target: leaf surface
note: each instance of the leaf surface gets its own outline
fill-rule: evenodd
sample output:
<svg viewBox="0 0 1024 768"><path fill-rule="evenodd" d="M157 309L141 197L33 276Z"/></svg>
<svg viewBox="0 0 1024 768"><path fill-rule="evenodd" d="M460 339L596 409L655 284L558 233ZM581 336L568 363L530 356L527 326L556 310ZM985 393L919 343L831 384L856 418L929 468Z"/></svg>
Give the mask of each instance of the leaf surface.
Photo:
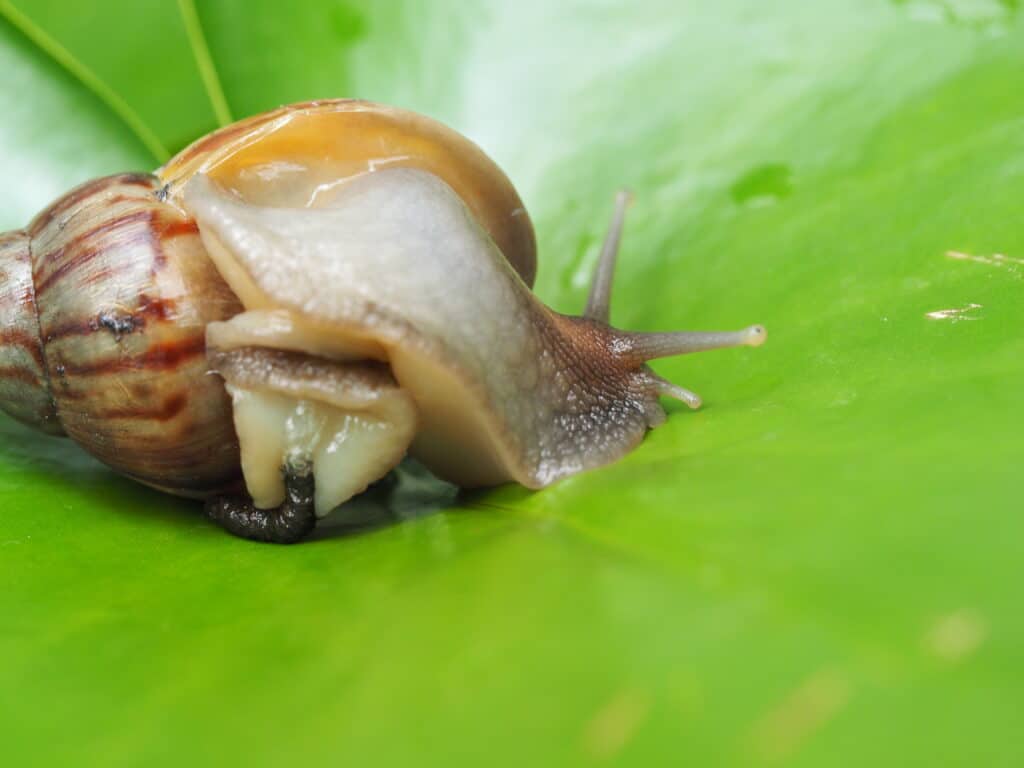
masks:
<svg viewBox="0 0 1024 768"><path fill-rule="evenodd" d="M536 222L542 256L537 292L559 311L579 311L617 187L634 190L612 309L616 324L636 330L768 326L768 345L659 362L656 370L705 397L698 413L679 408L626 460L533 494L514 487L458 495L409 470L391 499L364 499L335 517L317 541L287 550L234 540L202 521L195 506L117 479L74 447L0 421L0 730L15 764L135 765L309 762L386 765L1018 765L1022 760L1020 567L1024 537L1020 483L1024 393L1024 25L1015 0L717 2L309 2L230 1L191 5L106 3L103 10L63 11L56 1L0 2L0 227L19 226L57 194L89 176L155 166L152 137L171 152L215 125L226 109L236 118L297 99L350 95L395 103L440 117L484 146L513 178ZM27 29L41 31L81 65L72 69Z"/></svg>

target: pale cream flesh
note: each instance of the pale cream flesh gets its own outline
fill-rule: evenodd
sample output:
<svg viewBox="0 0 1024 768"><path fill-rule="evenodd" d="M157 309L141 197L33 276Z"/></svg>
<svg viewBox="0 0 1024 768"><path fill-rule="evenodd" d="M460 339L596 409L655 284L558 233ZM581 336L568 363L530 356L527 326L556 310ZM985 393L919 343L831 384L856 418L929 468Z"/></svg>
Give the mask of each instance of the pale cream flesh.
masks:
<svg viewBox="0 0 1024 768"><path fill-rule="evenodd" d="M243 314L225 323L211 325L208 334L208 356L214 369L224 378L233 404L233 414L240 447L242 469L248 492L257 508L274 508L285 500L285 474L312 471L315 479L315 510L321 517L383 476L404 457L416 431L416 410L409 395L399 388L385 365L373 362L335 362L300 351L280 350L279 345L253 346L244 326L247 321ZM282 323L287 339L292 330Z"/></svg>
<svg viewBox="0 0 1024 768"><path fill-rule="evenodd" d="M242 468L248 490L257 508L274 508L285 500L283 471L294 470L295 466L311 464L315 479L315 508L318 516L323 516L385 474L402 458L408 447L409 431L404 426L319 402L268 391L227 385L234 406L234 418L240 444Z"/></svg>

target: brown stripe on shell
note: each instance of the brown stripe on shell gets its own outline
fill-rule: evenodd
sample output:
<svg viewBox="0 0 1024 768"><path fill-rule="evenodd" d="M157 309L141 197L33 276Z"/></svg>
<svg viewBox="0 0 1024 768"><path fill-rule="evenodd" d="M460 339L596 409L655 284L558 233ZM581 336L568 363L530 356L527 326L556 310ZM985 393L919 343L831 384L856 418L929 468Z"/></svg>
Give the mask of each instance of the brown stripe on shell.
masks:
<svg viewBox="0 0 1024 768"><path fill-rule="evenodd" d="M0 233L0 409L20 421L52 434L62 434L48 382L37 317L31 267L31 241L25 231Z"/></svg>
<svg viewBox="0 0 1024 768"><path fill-rule="evenodd" d="M117 185L117 189L124 190L123 197L129 199L139 197L138 190L150 195L159 187L159 183L152 174L134 173L125 173L91 180L80 185L61 197L37 215L26 229L32 237L36 237L40 231L51 225L56 220L59 224L76 213L83 202L113 188L112 183ZM117 193L108 193L109 197L114 198Z"/></svg>
<svg viewBox="0 0 1024 768"><path fill-rule="evenodd" d="M137 331L145 327L146 323L155 320L163 321L173 317L177 304L173 299L153 300L143 294L139 298L137 307L131 311L118 313L108 312L100 312L97 316L86 319L70 319L59 325L48 327L45 339L47 343L71 336L102 332L115 332L111 326L113 320L129 327L120 332L128 333ZM117 271L103 271L103 276L108 279Z"/></svg>
<svg viewBox="0 0 1024 768"><path fill-rule="evenodd" d="M37 387L43 384L42 379L30 370L23 367L15 366L0 366L0 378L9 382L16 382Z"/></svg>
<svg viewBox="0 0 1024 768"><path fill-rule="evenodd" d="M230 417L229 404L219 379L208 374L205 356L198 356L169 370L132 369L100 377L80 375L69 369L65 377L68 387L66 393L58 384L58 399L67 433L100 460L142 482L185 495L201 495L207 490L231 484L239 475L237 442Z"/></svg>
<svg viewBox="0 0 1024 768"><path fill-rule="evenodd" d="M88 266L92 260L108 255L114 247L132 247L141 242L149 244L153 243L154 212L143 209L118 216L79 233L62 245L60 251L52 252L51 259L60 265L42 272L36 279L36 289L38 297L44 297L55 283L72 273Z"/></svg>
<svg viewBox="0 0 1024 768"><path fill-rule="evenodd" d="M168 397L160 404L154 407L131 407L115 408L98 414L98 418L109 419L143 419L161 421L168 421L182 412L188 401L187 393L179 392Z"/></svg>
<svg viewBox="0 0 1024 768"><path fill-rule="evenodd" d="M38 335L18 328L6 328L0 332L0 347L18 347L33 359L41 375L44 365L42 349Z"/></svg>
<svg viewBox="0 0 1024 768"><path fill-rule="evenodd" d="M199 235L199 230L198 225L194 220L188 219L179 219L181 220L170 221L165 223L159 222L155 224L161 237L166 239L188 235Z"/></svg>
<svg viewBox="0 0 1024 768"><path fill-rule="evenodd" d="M172 370L184 362L201 355L205 355L205 336L198 335L155 344L142 354L130 356L123 356L119 354L115 357L76 363L65 360L61 363L64 376L101 376L145 369L151 373Z"/></svg>

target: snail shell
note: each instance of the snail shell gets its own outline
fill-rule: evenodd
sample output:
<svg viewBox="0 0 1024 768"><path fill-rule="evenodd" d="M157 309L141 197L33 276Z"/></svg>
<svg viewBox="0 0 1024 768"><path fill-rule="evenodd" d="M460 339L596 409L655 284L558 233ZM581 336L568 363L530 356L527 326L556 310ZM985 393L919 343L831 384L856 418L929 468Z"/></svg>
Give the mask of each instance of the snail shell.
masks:
<svg viewBox="0 0 1024 768"><path fill-rule="evenodd" d="M442 179L460 198L528 287L534 284L537 262L534 229L522 202L507 176L477 145L441 123L409 111L358 100L331 100L295 104L239 121L196 141L168 162L156 173L167 185L167 195L176 201L185 183L201 173L246 201L256 206L323 208L334 206L336 197L351 180L386 169L417 168Z"/></svg>
<svg viewBox="0 0 1024 768"><path fill-rule="evenodd" d="M210 322L231 317L242 309L206 255L194 221L156 198L161 183L151 175L125 174L98 179L78 187L40 213L24 231L9 233L0 240L0 321L5 330L0 348L0 396L8 413L51 434L66 434L117 471L150 485L181 495L203 497L238 483L238 451L227 397L220 382L206 374L205 329Z"/></svg>

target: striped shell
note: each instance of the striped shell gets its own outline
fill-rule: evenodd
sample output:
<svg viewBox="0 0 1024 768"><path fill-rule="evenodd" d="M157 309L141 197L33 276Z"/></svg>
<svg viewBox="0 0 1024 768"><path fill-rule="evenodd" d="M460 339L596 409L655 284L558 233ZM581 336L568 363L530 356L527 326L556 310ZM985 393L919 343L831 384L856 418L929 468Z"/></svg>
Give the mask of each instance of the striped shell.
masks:
<svg viewBox="0 0 1024 768"><path fill-rule="evenodd" d="M161 183L152 175L124 174L99 179L78 187L40 213L25 230L3 236L0 312L6 330L0 348L0 392L9 414L53 434L65 433L113 468L144 483L180 494L202 496L235 484L238 474L238 449L227 399L220 381L207 375L204 329L209 322L228 318L239 310L238 302L211 264L202 245L195 223L156 197Z"/></svg>

